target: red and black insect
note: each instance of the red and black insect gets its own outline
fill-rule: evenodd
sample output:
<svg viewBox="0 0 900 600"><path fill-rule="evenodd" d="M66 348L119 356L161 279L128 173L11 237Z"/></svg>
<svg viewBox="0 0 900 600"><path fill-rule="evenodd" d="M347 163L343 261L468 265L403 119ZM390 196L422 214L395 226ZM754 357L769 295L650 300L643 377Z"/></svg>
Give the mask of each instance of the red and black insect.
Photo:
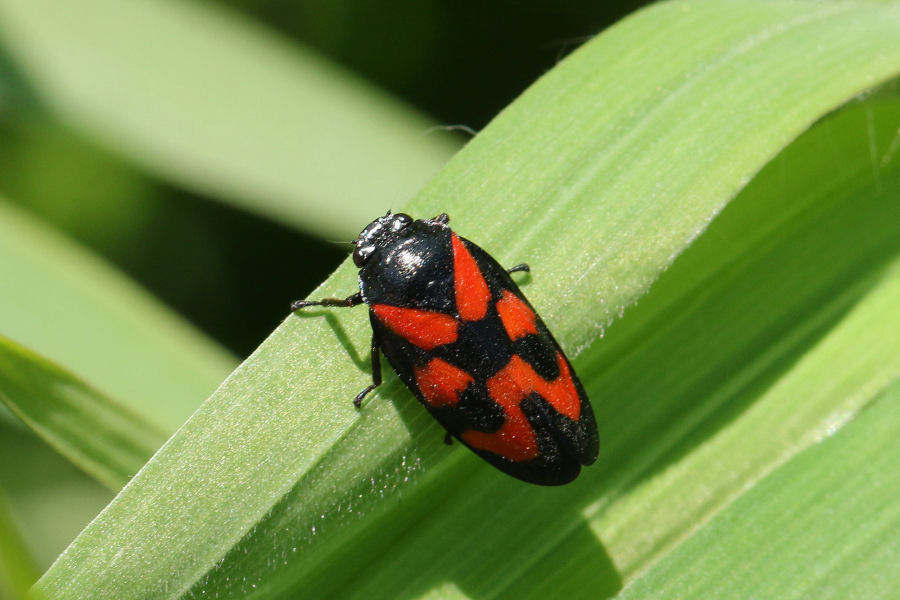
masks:
<svg viewBox="0 0 900 600"><path fill-rule="evenodd" d="M315 305L345 307L368 303L372 328L372 383L353 400L356 406L382 381L379 352L383 352L401 379L447 431L488 462L514 477L536 484L559 485L573 481L583 465L591 465L598 456L598 437L595 419L585 391L559 345L509 275L529 268L524 264L506 270L483 249L451 232L446 213L429 220L413 220L409 215L389 213L367 225L355 242L354 261L359 269L359 292L344 299L293 302L292 311Z"/></svg>

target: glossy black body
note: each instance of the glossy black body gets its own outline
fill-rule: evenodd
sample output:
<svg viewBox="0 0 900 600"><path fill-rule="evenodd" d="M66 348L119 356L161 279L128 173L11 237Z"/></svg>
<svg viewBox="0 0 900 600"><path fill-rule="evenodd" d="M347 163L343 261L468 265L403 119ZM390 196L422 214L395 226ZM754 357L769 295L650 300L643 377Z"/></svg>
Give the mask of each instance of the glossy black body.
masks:
<svg viewBox="0 0 900 600"><path fill-rule="evenodd" d="M486 383L517 355L523 359L544 379L551 381L561 375L556 356L565 355L538 315L534 314L537 332L516 340L510 339L497 312L496 303L507 290L533 309L507 271L481 248L465 239L459 238L474 259L490 291L491 299L486 316L478 321L461 321L456 342L427 350L417 347L385 326L370 309L370 317L373 333L373 356L380 350L403 381L435 418L457 439L466 430L496 432L505 422L504 412L487 391ZM354 259L359 267L360 293L352 303L363 301L369 305L386 305L440 312L457 317L454 263L448 216L442 214L434 219L414 221L406 215L389 214L369 225L357 238ZM492 465L521 480L544 485L558 485L574 480L582 466L594 463L598 452L598 437L593 413L583 387L566 359L581 404L581 413L577 422L565 417L537 392L533 392L518 404L537 436L539 455L532 460L516 461L486 450L469 447ZM415 371L435 358L440 358L465 371L475 381L460 394L457 405L436 407L428 403L417 385Z"/></svg>

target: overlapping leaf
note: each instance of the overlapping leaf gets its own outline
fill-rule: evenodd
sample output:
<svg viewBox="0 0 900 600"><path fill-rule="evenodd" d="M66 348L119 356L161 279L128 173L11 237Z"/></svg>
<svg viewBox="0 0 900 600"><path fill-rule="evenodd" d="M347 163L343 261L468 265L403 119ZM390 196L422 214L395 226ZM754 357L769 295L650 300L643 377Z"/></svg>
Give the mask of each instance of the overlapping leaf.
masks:
<svg viewBox="0 0 900 600"><path fill-rule="evenodd" d="M6 203L0 203L0 281L7 282L0 297L0 334L28 347L67 369L167 433L173 432L215 388L235 362L227 354L95 256L37 223Z"/></svg>
<svg viewBox="0 0 900 600"><path fill-rule="evenodd" d="M126 410L63 370L6 338L0 336L0 401L50 444L75 464L112 489L117 491L128 481L163 443L166 436L151 424Z"/></svg>

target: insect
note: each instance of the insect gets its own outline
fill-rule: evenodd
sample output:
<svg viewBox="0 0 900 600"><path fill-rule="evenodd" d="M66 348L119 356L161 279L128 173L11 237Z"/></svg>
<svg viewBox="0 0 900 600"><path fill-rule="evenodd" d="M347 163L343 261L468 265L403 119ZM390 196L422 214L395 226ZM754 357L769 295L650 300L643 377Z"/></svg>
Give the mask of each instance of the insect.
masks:
<svg viewBox="0 0 900 600"><path fill-rule="evenodd" d="M598 456L598 437L595 418L586 393L564 353L509 274L529 269L524 263L507 270L481 248L451 231L446 213L431 219L414 220L409 215L388 213L369 224L354 242L353 261L359 269L359 291L349 297L294 301L293 312L310 306L349 307L367 303L373 332L371 344L372 382L353 401L358 408L366 395L383 382L379 356L382 352L405 384L444 428L480 457L511 476L536 484L559 485L573 481L583 465L591 465Z"/></svg>

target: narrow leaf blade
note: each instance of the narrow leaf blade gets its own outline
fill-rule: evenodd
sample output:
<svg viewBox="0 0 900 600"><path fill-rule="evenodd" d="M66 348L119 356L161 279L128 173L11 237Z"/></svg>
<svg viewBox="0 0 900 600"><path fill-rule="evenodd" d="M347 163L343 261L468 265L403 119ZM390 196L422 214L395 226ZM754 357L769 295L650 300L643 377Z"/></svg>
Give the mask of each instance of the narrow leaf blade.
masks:
<svg viewBox="0 0 900 600"><path fill-rule="evenodd" d="M31 429L75 464L113 490L118 490L136 473L164 441L166 437L149 423L130 413L67 372L6 338L0 336L0 400L26 423Z"/></svg>
<svg viewBox="0 0 900 600"><path fill-rule="evenodd" d="M0 333L31 349L83 379L162 430L172 433L217 386L233 367L235 361L220 347L163 306L102 260L4 202L0 202L0 281L16 283L5 286L0 297Z"/></svg>

